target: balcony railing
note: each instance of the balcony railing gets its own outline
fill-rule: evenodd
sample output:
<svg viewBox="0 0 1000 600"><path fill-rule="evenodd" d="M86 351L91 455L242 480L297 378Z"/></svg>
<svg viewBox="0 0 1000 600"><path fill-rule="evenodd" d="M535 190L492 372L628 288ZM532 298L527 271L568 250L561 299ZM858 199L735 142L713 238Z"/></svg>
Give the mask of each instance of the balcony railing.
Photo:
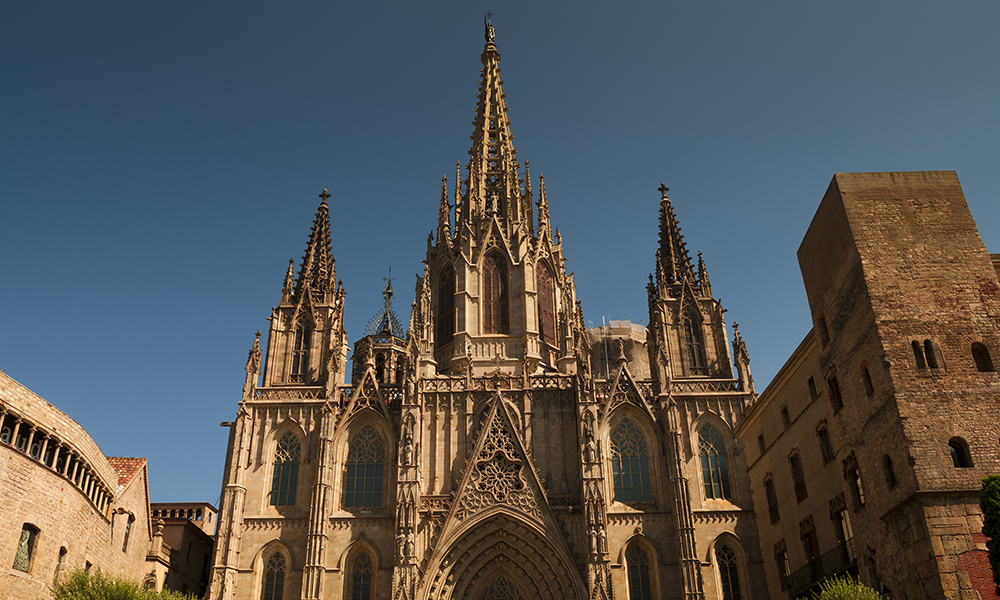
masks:
<svg viewBox="0 0 1000 600"><path fill-rule="evenodd" d="M848 540L811 561L791 574L789 578L790 582L790 598L804 596L814 586L827 577L845 572L856 566L856 559L852 540Z"/></svg>

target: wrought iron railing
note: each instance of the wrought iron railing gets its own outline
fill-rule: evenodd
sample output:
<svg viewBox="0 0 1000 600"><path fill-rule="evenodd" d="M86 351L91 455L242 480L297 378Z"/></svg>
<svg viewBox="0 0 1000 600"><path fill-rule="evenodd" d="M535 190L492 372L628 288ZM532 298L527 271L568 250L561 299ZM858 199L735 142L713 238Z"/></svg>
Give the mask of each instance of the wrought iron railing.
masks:
<svg viewBox="0 0 1000 600"><path fill-rule="evenodd" d="M791 573L789 577L790 597L798 597L803 595L825 578L842 573L856 566L856 556L853 546L853 539L839 544L831 550L810 561L804 566Z"/></svg>

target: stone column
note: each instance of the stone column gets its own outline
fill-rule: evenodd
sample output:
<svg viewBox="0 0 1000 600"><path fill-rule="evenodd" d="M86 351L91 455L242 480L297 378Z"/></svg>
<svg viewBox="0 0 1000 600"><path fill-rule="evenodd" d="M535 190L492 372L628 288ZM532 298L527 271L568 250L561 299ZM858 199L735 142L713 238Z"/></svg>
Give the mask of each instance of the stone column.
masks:
<svg viewBox="0 0 1000 600"><path fill-rule="evenodd" d="M319 600L322 596L325 567L325 551L328 539L331 486L331 472L333 461L333 446L332 442L333 416L332 408L328 406L323 408L320 423L317 474L316 481L313 487L310 510L309 525L301 597L305 600Z"/></svg>

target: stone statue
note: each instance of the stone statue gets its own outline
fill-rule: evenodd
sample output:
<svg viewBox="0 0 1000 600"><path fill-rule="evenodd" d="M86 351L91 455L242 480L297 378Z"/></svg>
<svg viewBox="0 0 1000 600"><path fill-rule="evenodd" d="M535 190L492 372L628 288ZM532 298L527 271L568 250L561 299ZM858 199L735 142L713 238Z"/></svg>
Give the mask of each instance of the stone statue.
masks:
<svg viewBox="0 0 1000 600"><path fill-rule="evenodd" d="M485 38L486 42L491 43L495 42L495 30L490 21L492 14L488 12L484 17L485 31Z"/></svg>

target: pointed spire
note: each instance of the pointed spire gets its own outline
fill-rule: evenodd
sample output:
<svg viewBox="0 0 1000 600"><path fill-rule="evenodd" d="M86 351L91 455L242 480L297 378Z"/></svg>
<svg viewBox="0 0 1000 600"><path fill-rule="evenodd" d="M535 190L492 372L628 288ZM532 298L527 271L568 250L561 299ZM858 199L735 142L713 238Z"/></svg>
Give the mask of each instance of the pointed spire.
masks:
<svg viewBox="0 0 1000 600"><path fill-rule="evenodd" d="M283 288L282 290L281 303L285 304L290 302L294 291L294 259L290 257L288 267L286 273Z"/></svg>
<svg viewBox="0 0 1000 600"><path fill-rule="evenodd" d="M450 229L450 216L451 208L448 202L447 193L447 178L443 175L442 182L441 196L439 210L439 220L437 240L439 244L447 242L451 238Z"/></svg>
<svg viewBox="0 0 1000 600"><path fill-rule="evenodd" d="M461 183L461 163L456 161L455 191L454 193L455 215L456 234L458 231L458 225L461 220L461 208L462 204Z"/></svg>
<svg viewBox="0 0 1000 600"><path fill-rule="evenodd" d="M527 227L528 234L533 236L534 230L534 220L532 200L532 192L530 172L530 165L529 161L525 161L525 193L524 206L525 220Z"/></svg>
<svg viewBox="0 0 1000 600"><path fill-rule="evenodd" d="M469 210L463 210L463 218L473 218L488 211L495 213L506 225L518 217L516 209L521 200L520 180L510 125L499 63L500 57L495 44L495 33L488 14L485 20L487 42L481 57L483 65L471 146L469 169L469 183L466 191Z"/></svg>
<svg viewBox="0 0 1000 600"><path fill-rule="evenodd" d="M694 281L694 273L688 252L671 204L667 194L669 190L663 182L657 190L661 192L660 215L660 235L659 264L657 268L661 268L667 284L679 282L688 276Z"/></svg>
<svg viewBox="0 0 1000 600"><path fill-rule="evenodd" d="M365 331L364 336L381 335L389 334L402 339L406 338L406 333L392 309L391 303L394 295L394 291L392 285L391 268L390 266L388 277L383 279L387 282L383 289L384 304L383 309L372 318Z"/></svg>
<svg viewBox="0 0 1000 600"><path fill-rule="evenodd" d="M708 272L703 259L702 252L698 250L697 254L698 258L698 280L704 295L711 296L711 286Z"/></svg>
<svg viewBox="0 0 1000 600"><path fill-rule="evenodd" d="M548 234L551 241L550 219L545 184L544 174L540 174L538 209L538 236L540 237L544 234Z"/></svg>
<svg viewBox="0 0 1000 600"><path fill-rule="evenodd" d="M300 300L304 290L308 289L313 294L315 299L324 300L327 294L332 294L335 290L335 264L331 252L331 238L327 200L330 196L326 188L319 196L322 200L315 217L307 246L304 253L294 290L294 296Z"/></svg>

